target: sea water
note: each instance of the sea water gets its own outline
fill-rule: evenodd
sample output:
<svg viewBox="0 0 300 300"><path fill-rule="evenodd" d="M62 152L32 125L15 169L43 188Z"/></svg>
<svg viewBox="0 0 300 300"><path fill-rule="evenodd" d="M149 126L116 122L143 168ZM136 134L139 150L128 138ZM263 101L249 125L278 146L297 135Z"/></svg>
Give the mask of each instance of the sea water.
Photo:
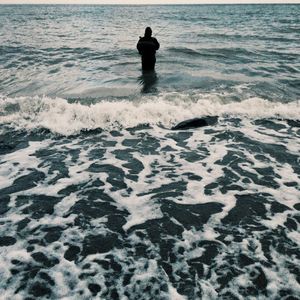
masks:
<svg viewBox="0 0 300 300"><path fill-rule="evenodd" d="M1 299L287 299L300 299L300 155L300 57L300 5L200 5L158 6L0 5L0 295ZM136 45L146 26L150 26L160 45L155 72L143 73ZM217 122L207 127L177 131L170 130L177 122L208 116L217 117Z"/></svg>

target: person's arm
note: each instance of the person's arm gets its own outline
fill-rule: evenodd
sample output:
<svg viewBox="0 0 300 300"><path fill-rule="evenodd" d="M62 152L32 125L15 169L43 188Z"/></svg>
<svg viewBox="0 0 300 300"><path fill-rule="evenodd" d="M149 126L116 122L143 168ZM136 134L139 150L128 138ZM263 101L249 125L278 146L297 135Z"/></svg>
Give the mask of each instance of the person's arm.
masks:
<svg viewBox="0 0 300 300"><path fill-rule="evenodd" d="M143 50L140 48L142 48L140 43L140 39L139 42L137 44L137 49L140 55L141 54L143 53L141 51Z"/></svg>
<svg viewBox="0 0 300 300"><path fill-rule="evenodd" d="M153 39L155 46L155 47L157 51L160 47L160 45L156 38L153 38Z"/></svg>

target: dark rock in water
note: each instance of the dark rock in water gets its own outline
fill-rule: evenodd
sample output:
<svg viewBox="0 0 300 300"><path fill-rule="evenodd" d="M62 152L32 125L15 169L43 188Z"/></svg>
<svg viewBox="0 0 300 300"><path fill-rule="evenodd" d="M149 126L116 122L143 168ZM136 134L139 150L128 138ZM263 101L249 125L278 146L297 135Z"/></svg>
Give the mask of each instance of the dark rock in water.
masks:
<svg viewBox="0 0 300 300"><path fill-rule="evenodd" d="M196 128L212 125L213 125L217 122L218 118L219 117L206 117L202 118L197 118L186 120L180 123L173 127L172 126L172 130L180 130Z"/></svg>
<svg viewBox="0 0 300 300"><path fill-rule="evenodd" d="M186 120L180 123L173 127L172 126L172 130L177 130L188 129L202 127L207 126L208 124L205 119L193 118L195 119Z"/></svg>

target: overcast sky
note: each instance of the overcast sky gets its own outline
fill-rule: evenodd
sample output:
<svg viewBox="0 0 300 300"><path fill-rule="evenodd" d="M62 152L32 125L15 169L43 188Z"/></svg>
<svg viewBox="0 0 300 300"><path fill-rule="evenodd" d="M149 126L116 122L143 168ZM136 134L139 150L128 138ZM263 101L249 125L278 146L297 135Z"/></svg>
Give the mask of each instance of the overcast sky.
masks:
<svg viewBox="0 0 300 300"><path fill-rule="evenodd" d="M28 3L35 4L46 4L44 3L53 4L190 4L195 3L199 4L204 3L296 3L300 4L300 0L0 0L0 4L20 4L18 3L24 4Z"/></svg>

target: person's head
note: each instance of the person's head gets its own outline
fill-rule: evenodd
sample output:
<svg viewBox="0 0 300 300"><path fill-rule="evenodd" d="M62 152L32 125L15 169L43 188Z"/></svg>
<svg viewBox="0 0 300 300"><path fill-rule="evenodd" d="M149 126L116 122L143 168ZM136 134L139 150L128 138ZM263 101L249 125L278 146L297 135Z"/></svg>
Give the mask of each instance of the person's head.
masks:
<svg viewBox="0 0 300 300"><path fill-rule="evenodd" d="M149 27L148 26L145 30L145 37L151 37L152 35L152 29Z"/></svg>

